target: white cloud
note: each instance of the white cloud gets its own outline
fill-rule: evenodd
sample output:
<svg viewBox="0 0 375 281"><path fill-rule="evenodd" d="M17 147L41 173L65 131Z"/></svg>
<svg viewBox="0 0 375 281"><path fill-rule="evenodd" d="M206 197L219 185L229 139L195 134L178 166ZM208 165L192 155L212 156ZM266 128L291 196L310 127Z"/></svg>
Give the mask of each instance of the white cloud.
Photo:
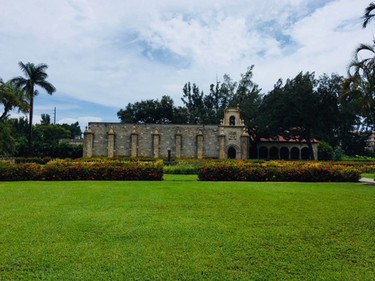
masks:
<svg viewBox="0 0 375 281"><path fill-rule="evenodd" d="M249 65L255 64L254 79L265 91L270 90L278 78L294 77L299 71L334 72L343 74L355 47L361 42L372 42L372 27L365 30L360 28L360 18L369 1L362 0L308 0L260 0L256 1L240 0L189 0L136 1L64 0L49 1L45 0L25 1L0 0L0 6L6 8L0 19L0 76L5 80L21 74L17 65L18 61L44 62L48 64L49 79L57 88L57 94L77 101L87 101L119 109L125 107L127 103L150 98L156 99L165 94L170 95L179 103L183 85L188 81L195 82L207 93L210 84L227 73L237 80ZM84 107L80 107L78 115L86 116ZM44 94L37 99L49 99Z"/></svg>

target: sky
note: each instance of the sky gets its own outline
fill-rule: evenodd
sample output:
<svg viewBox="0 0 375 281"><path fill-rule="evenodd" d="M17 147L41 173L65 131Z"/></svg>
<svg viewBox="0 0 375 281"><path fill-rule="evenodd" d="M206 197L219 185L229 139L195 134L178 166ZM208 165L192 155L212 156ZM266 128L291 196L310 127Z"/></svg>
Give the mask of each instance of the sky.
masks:
<svg viewBox="0 0 375 281"><path fill-rule="evenodd" d="M41 114L50 114L53 121L55 107L57 123L73 123L78 121L83 129L90 122L119 122L117 112L128 104L147 99L160 99L164 94L172 97L176 105L181 105L182 89L186 82L196 83L203 92L208 93L210 84L223 80L223 75L227 74L237 82L250 65L254 65L253 80L262 89L262 93L267 94L279 78L286 79L295 77L301 71L315 72L317 78L324 73L345 75L355 49L361 43L371 43L374 36L373 25L363 30L361 17L365 9L371 1L357 0L158 0L0 0L1 13L0 22L0 77L6 81L22 74L18 65L19 61L48 64L48 80L57 88L52 97L42 90L35 100L34 122L39 122ZM15 111L13 117L19 116Z"/></svg>

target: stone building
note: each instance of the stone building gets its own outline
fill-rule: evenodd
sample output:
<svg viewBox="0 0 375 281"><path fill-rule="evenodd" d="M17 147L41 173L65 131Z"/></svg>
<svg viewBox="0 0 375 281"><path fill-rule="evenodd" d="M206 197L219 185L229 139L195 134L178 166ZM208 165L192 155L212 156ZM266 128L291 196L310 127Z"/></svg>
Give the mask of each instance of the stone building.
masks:
<svg viewBox="0 0 375 281"><path fill-rule="evenodd" d="M250 158L250 137L247 131L247 128L240 116L240 112L238 108L229 108L224 111L224 116L219 125L192 125L158 124L132 124L116 123L90 122L88 128L84 134L84 138L83 157L95 157L99 156L112 157L124 156L125 157L137 157L173 159L185 158L246 159ZM302 143L277 143L269 144L265 141L262 147L267 147L267 153L262 149L256 154L269 159L276 155L280 158L286 153L285 147L287 147L288 153L288 159L293 159L292 155L298 159L302 158L301 150L307 146ZM291 153L298 148L298 153ZM314 146L316 152L316 142ZM278 151L275 155L275 149Z"/></svg>
<svg viewBox="0 0 375 281"><path fill-rule="evenodd" d="M371 152L375 153L375 131L371 131L371 133L369 137L367 142L367 146L366 149Z"/></svg>

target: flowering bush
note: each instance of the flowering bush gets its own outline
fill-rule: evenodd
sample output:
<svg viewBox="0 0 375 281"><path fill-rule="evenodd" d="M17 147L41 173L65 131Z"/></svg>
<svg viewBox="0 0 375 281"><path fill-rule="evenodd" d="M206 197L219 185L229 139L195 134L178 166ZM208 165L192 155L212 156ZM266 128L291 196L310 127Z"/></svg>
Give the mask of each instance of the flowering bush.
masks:
<svg viewBox="0 0 375 281"><path fill-rule="evenodd" d="M22 164L0 163L0 180L5 181L41 180L121 180L161 180L163 175L163 165L161 161L151 162L130 162L114 160L104 160L94 162L86 161L75 161L57 160L51 161L45 165L29 163Z"/></svg>
<svg viewBox="0 0 375 281"><path fill-rule="evenodd" d="M226 162L212 163L200 169L198 174L199 179L203 181L288 181L311 182L355 182L359 180L361 171L355 168L341 165L335 165L331 163L315 162L299 162L273 161L260 163L248 162L244 161L232 162L224 161Z"/></svg>

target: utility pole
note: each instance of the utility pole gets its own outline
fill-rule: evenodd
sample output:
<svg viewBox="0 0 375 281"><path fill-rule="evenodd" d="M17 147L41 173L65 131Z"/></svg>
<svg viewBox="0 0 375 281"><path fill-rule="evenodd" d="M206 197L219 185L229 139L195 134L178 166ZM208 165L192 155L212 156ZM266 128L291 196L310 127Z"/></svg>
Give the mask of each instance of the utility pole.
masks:
<svg viewBox="0 0 375 281"><path fill-rule="evenodd" d="M54 107L54 125L56 125L56 107Z"/></svg>

